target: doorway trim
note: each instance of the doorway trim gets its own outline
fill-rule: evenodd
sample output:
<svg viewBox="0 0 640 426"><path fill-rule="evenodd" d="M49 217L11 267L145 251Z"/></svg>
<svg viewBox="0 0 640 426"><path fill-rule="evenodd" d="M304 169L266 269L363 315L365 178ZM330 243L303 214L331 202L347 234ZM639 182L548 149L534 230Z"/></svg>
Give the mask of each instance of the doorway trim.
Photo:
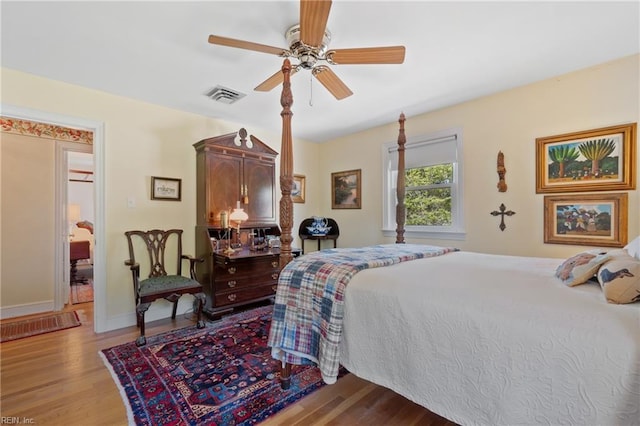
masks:
<svg viewBox="0 0 640 426"><path fill-rule="evenodd" d="M56 125L64 127L91 131L93 135L94 179L94 210L95 216L94 235L94 332L106 331L107 318L106 311L106 258L105 229L105 155L104 122L90 120L6 104L0 104L0 116L39 122ZM59 300L62 296L64 289L64 277L62 268L64 256L63 251L63 245L57 244L55 249L56 271L54 294L54 306L58 307L64 304L64 300ZM67 235L66 224L66 206L56 196L56 236ZM56 186L60 185L56 181Z"/></svg>
<svg viewBox="0 0 640 426"><path fill-rule="evenodd" d="M68 195L69 189L69 158L68 154L72 152L79 152L91 154L93 163L93 145L82 143L55 140L55 165L56 183L55 188L56 218L55 218L57 241L62 241L62 250L58 250L59 244L56 246L55 261L55 276L56 276L54 292L54 311L62 310L65 304L69 302L70 284L70 240L70 229L68 213L69 199ZM95 191L92 191L92 199L95 195ZM61 282L61 286L56 284ZM58 208L62 205L62 209Z"/></svg>

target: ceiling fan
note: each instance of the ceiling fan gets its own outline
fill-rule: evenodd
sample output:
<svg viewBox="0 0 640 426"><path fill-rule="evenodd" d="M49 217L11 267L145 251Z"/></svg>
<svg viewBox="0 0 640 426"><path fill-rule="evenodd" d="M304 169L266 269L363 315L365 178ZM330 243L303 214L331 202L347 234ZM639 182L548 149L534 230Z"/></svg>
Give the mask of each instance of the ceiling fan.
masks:
<svg viewBox="0 0 640 426"><path fill-rule="evenodd" d="M285 37L289 45L288 49L214 35L209 35L208 42L213 44L256 51L276 55L282 57L291 57L299 60L299 64L292 66L291 75L301 69L311 70L312 74L336 99L340 100L354 94L328 66L318 62L325 62L331 65L350 64L400 64L404 62L405 46L397 46L343 49L327 49L332 35L326 26L332 2L328 0L301 0L300 7L300 23L289 28L285 33ZM278 71L256 87L255 91L270 91L283 82L282 71Z"/></svg>

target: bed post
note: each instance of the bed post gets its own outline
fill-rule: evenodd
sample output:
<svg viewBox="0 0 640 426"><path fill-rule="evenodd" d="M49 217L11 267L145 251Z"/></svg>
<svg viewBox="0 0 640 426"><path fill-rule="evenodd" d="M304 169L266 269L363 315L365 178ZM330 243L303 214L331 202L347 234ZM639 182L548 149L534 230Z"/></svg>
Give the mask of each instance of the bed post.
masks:
<svg viewBox="0 0 640 426"><path fill-rule="evenodd" d="M293 102L292 93L290 87L290 81L291 65L289 60L285 59L283 63L282 70L284 78L281 99L281 105L283 109L280 115L282 116L282 132L280 170L280 186L282 195L280 201L280 216L279 218L281 231L280 242L281 240L280 253L280 268L282 268L292 260L292 253L291 249L293 220L293 204L291 196L293 185L293 154L291 130L291 118L293 114L290 108Z"/></svg>
<svg viewBox="0 0 640 426"><path fill-rule="evenodd" d="M293 102L292 93L290 87L290 81L291 65L289 59L285 58L282 68L283 77L284 77L280 103L283 108L281 113L282 121L282 130L280 172L280 186L281 190L280 209L280 214L279 219L281 231L280 241L281 241L279 261L281 269L292 260L291 244L292 240L293 214L293 204L291 196L291 192L293 187L293 153L291 129L291 118L293 114L290 108ZM282 389L288 389L290 385L291 364L287 363L283 363L281 367L281 385Z"/></svg>
<svg viewBox="0 0 640 426"><path fill-rule="evenodd" d="M397 144L398 144L398 157L397 180L397 195L396 218L397 227L396 230L396 243L401 244L405 243L404 236L405 229L404 231L406 212L406 208L404 203L405 197L405 147L406 139L404 127L405 117L404 113L401 113L398 121L400 125Z"/></svg>

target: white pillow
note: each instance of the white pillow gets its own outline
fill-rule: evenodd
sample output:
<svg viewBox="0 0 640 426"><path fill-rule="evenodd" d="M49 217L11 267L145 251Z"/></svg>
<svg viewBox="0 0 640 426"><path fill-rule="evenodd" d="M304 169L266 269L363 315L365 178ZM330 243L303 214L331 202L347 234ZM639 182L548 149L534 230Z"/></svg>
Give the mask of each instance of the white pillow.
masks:
<svg viewBox="0 0 640 426"><path fill-rule="evenodd" d="M619 254L614 256L600 267L597 276L607 302L611 303L622 304L640 302L640 260L634 258L626 254Z"/></svg>
<svg viewBox="0 0 640 426"><path fill-rule="evenodd" d="M630 256L634 257L639 260L640 260L640 236L638 236L624 247L624 248Z"/></svg>

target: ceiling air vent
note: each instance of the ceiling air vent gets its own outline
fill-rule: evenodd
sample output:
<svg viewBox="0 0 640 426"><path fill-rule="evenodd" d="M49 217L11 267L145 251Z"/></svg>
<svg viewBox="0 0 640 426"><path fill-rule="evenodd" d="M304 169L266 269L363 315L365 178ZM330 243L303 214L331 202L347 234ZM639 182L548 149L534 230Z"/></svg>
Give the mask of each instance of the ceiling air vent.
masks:
<svg viewBox="0 0 640 426"><path fill-rule="evenodd" d="M205 95L215 101L227 104L232 104L247 95L237 91L218 85L206 93Z"/></svg>

